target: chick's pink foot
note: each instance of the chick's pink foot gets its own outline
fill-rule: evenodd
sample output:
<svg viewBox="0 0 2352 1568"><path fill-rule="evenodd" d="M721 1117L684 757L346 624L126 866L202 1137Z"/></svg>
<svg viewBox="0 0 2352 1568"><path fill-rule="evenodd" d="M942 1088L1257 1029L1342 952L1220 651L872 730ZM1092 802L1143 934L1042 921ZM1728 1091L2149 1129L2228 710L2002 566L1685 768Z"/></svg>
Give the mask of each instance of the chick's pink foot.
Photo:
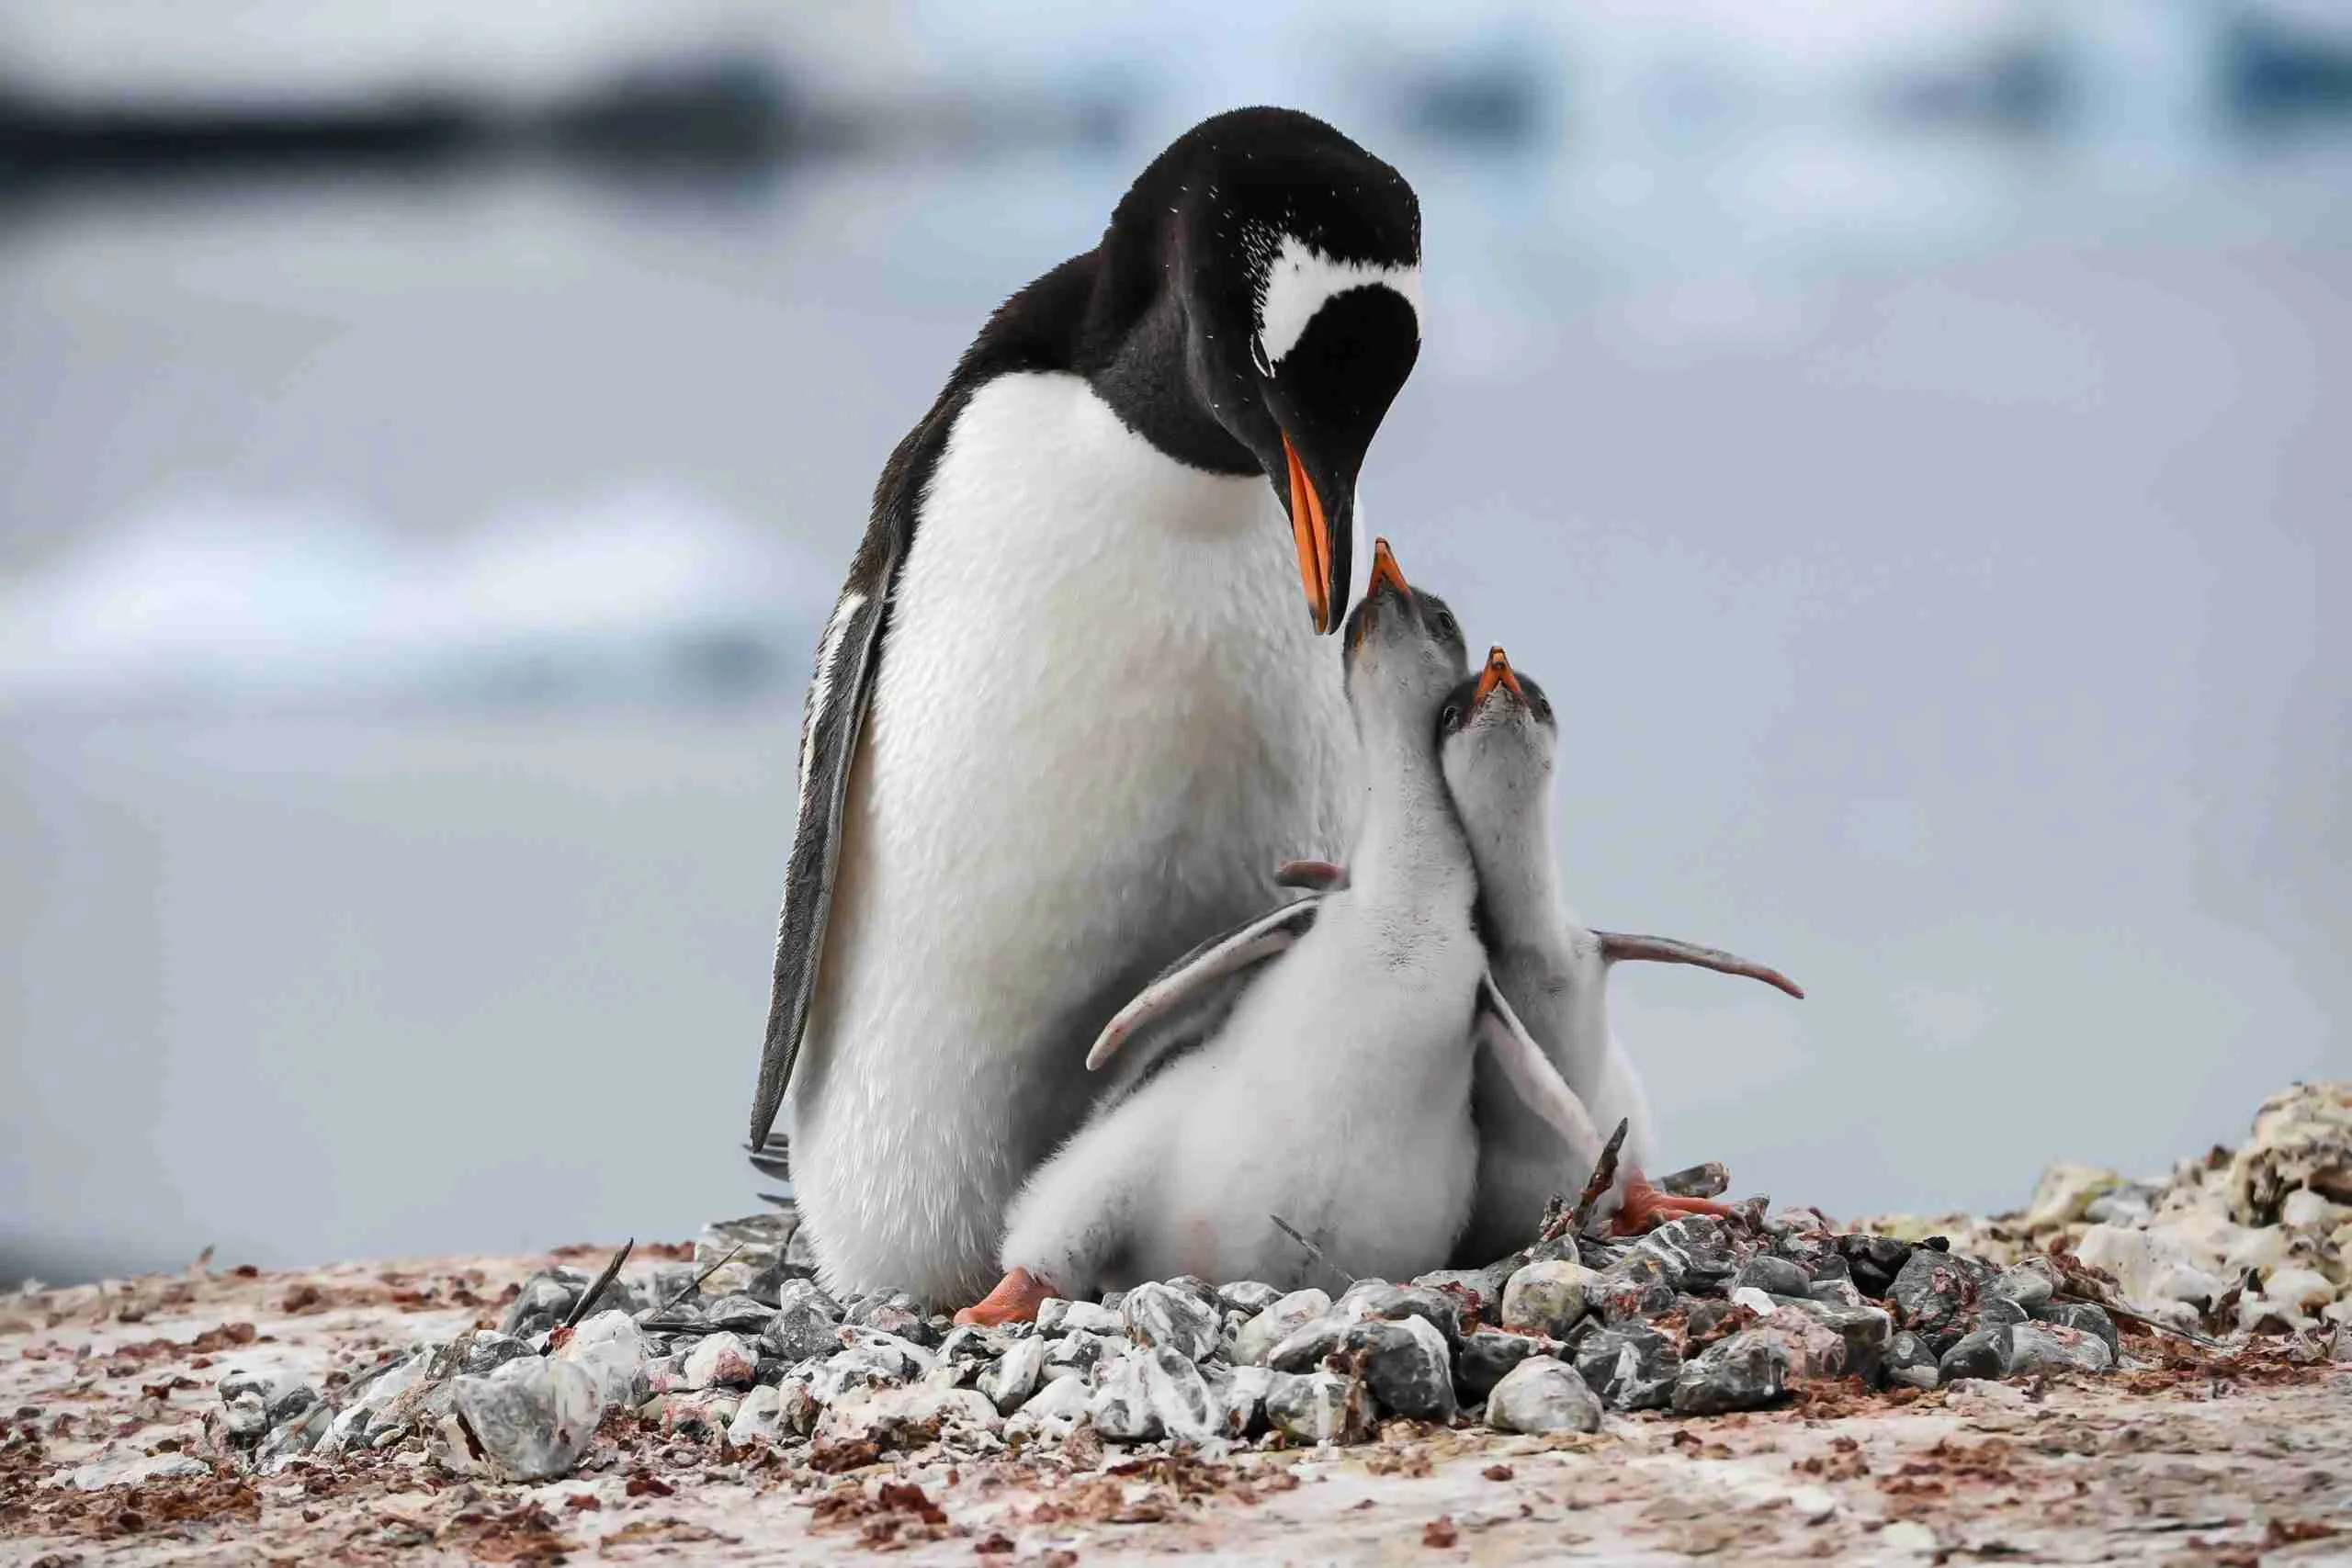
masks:
<svg viewBox="0 0 2352 1568"><path fill-rule="evenodd" d="M1653 1186L1637 1168L1626 1168L1622 1202L1611 1224L1611 1235L1638 1235L1671 1220L1693 1214L1729 1218L1735 1212L1732 1206L1710 1200L1675 1195Z"/></svg>
<svg viewBox="0 0 2352 1568"><path fill-rule="evenodd" d="M957 1313L955 1320L957 1325L992 1326L1006 1323L1034 1321L1040 1304L1058 1292L1042 1280L1021 1267L1011 1269L984 1300Z"/></svg>

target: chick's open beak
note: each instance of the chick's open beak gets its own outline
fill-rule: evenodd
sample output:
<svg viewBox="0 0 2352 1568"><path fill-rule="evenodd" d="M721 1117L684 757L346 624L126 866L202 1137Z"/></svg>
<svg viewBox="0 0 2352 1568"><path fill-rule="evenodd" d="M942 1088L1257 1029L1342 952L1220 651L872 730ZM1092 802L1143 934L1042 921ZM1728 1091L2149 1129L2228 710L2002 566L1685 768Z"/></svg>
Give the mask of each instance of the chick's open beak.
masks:
<svg viewBox="0 0 2352 1568"><path fill-rule="evenodd" d="M1512 695L1524 702L1527 696L1513 671L1503 648L1498 645L1492 647L1474 693L1472 706L1482 707L1492 693L1499 688L1508 689Z"/></svg>
<svg viewBox="0 0 2352 1568"><path fill-rule="evenodd" d="M1374 555L1366 597L1375 596L1384 585L1391 588L1400 595L1409 598L1411 592L1386 540L1383 537L1375 540Z"/></svg>

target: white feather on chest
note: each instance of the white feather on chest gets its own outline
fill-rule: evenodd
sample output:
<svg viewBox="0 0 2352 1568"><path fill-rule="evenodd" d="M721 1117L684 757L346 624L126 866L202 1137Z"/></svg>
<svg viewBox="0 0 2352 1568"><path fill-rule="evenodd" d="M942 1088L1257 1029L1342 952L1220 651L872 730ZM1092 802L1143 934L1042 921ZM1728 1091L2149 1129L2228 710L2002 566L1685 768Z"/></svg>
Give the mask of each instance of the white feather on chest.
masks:
<svg viewBox="0 0 2352 1568"><path fill-rule="evenodd" d="M811 1177L803 1196L847 1273L904 1280L916 1206L971 1218L967 1258L933 1268L988 1269L1000 1202L1074 1122L1091 1089L1080 1063L1093 1031L1121 999L1104 988L1263 906L1273 865L1295 855L1336 853L1350 829L1356 757L1335 641L1315 637L1299 588L1288 521L1264 478L1212 475L1177 464L1127 429L1079 377L1038 372L998 378L971 395L935 467L895 593L845 815L833 914L796 1092L797 1141Z"/></svg>

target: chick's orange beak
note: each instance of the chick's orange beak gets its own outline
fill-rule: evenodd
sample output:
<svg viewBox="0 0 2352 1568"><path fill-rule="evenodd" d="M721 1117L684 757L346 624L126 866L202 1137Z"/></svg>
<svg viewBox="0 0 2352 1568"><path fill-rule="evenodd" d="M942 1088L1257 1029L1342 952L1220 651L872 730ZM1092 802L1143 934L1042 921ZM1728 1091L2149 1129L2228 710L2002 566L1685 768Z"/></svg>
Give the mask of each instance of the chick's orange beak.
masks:
<svg viewBox="0 0 2352 1568"><path fill-rule="evenodd" d="M1492 693L1499 687L1507 689L1524 703L1525 694L1512 669L1503 647L1498 645L1492 647L1474 693L1472 707L1482 706Z"/></svg>
<svg viewBox="0 0 2352 1568"><path fill-rule="evenodd" d="M1317 634L1329 631L1333 624L1330 588L1331 540L1324 505L1286 431L1283 436L1290 491L1290 512L1301 580Z"/></svg>
<svg viewBox="0 0 2352 1568"><path fill-rule="evenodd" d="M1375 540L1374 556L1367 590L1367 597L1376 593L1385 584L1391 587L1401 595L1409 597L1411 592L1386 540L1383 537Z"/></svg>

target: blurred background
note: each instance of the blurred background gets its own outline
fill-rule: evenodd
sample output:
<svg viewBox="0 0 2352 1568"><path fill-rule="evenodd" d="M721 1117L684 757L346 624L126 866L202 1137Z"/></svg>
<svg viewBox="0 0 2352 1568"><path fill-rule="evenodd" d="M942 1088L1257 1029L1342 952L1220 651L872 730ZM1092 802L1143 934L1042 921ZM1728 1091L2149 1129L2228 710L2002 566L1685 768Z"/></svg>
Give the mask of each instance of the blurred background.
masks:
<svg viewBox="0 0 2352 1568"><path fill-rule="evenodd" d="M1407 172L1425 207L1428 311L1421 363L1371 456L1363 506L1408 564L1549 685L1568 722L1559 793L1568 888L1590 919L1739 947L1809 987L1803 1005L1687 971L1632 973L1615 1000L1677 1162L1725 1159L1740 1189L1855 1212L2015 1203L2053 1156L2151 1169L2241 1132L2259 1098L2295 1077L2352 1070L2352 820L2342 800L2352 664L2352 10L2325 0L1664 0L1069 6L1035 0L556 0L492 6L458 0L4 0L0 45L0 1280L179 1265L206 1246L263 1264L681 1234L755 1203L739 1146L763 1021L807 660L885 457L998 299L1094 238L1129 177L1196 118L1254 100L1317 111Z"/></svg>

